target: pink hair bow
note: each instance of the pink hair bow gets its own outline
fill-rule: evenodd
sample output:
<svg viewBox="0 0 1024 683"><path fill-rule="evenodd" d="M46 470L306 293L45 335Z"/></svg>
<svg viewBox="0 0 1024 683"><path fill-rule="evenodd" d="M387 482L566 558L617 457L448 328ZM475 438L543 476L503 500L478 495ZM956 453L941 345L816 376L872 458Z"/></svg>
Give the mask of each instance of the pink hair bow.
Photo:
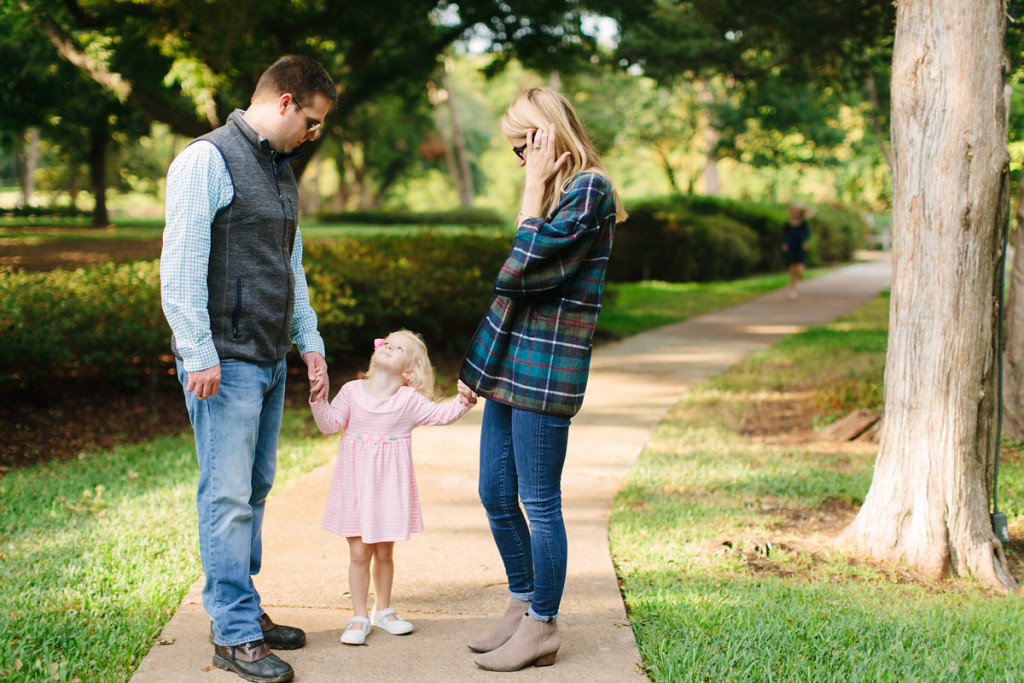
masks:
<svg viewBox="0 0 1024 683"><path fill-rule="evenodd" d="M386 340L385 338L376 338L374 341L374 348L375 350L379 348Z"/></svg>

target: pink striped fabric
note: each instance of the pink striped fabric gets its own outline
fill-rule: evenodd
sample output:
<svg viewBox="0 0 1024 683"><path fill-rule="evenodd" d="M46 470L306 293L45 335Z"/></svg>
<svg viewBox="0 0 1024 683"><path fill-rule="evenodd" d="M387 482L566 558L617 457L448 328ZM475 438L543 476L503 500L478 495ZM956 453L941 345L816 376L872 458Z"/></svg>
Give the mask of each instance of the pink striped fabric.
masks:
<svg viewBox="0 0 1024 683"><path fill-rule="evenodd" d="M329 434L344 430L327 499L322 528L346 537L361 537L364 543L408 540L410 533L422 531L423 527L411 451L411 430L418 425L447 425L460 418L472 406L459 397L444 403L433 403L407 385L386 399L375 398L366 393L361 379L345 384L330 404L325 401L309 403L316 423L322 433Z"/></svg>

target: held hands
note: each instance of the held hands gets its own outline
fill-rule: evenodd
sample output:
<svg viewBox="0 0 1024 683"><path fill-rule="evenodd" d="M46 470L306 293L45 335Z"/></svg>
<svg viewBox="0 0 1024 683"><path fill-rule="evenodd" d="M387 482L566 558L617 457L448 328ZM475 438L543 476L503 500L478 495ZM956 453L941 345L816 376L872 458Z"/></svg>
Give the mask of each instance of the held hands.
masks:
<svg viewBox="0 0 1024 683"><path fill-rule="evenodd" d="M477 393L473 392L461 379L457 381L457 385L460 401L467 405L475 405L478 400Z"/></svg>
<svg viewBox="0 0 1024 683"><path fill-rule="evenodd" d="M321 354L314 352L309 352L302 355L303 360L307 366L307 372L310 385L310 402L319 402L327 399L329 391L329 379L327 371L327 364L325 359Z"/></svg>

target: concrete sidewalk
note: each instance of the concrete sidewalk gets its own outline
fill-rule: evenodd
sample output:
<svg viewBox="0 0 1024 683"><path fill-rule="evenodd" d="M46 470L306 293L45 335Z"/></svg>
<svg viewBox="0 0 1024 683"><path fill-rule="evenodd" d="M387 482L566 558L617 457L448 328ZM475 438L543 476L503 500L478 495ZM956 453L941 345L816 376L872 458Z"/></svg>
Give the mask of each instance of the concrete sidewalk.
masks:
<svg viewBox="0 0 1024 683"><path fill-rule="evenodd" d="M267 612L277 621L307 630L306 648L279 654L296 669L295 680L312 682L345 680L432 681L495 680L503 675L478 670L466 642L491 627L508 602L504 573L476 493L477 454L482 404L452 426L421 428L413 432L413 449L426 531L395 547L396 569L392 605L417 628L410 636L394 637L374 628L365 647L344 646L338 641L352 610L347 595L347 543L319 526L334 462L321 467L272 495L268 503L264 527L264 567L256 580ZM520 681L645 681L608 549L607 530L610 506L623 478L660 419L688 387L724 370L748 355L808 326L825 323L865 303L889 285L889 254L873 254L874 258L804 283L794 301L781 289L750 303L642 334L596 350L585 405L572 424L563 481L564 512L569 542L568 576L560 616L562 643L555 666L529 669L513 675ZM211 666L212 647L207 640L209 622L200 602L201 580L195 584L134 676L135 683L180 681L226 683L243 679Z"/></svg>

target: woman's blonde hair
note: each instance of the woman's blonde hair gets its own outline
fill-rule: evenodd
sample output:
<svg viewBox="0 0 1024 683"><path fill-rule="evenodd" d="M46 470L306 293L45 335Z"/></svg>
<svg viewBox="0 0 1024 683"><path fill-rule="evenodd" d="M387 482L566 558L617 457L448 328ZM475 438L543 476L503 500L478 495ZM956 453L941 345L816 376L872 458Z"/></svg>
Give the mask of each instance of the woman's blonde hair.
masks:
<svg viewBox="0 0 1024 683"><path fill-rule="evenodd" d="M434 400L435 382L435 372L430 360L426 345L421 335L403 328L390 333L404 335L410 342L408 349L411 359L409 370L411 377L407 378L408 385L430 400ZM370 378L376 370L373 356L371 358L370 365L364 375L365 380Z"/></svg>
<svg viewBox="0 0 1024 683"><path fill-rule="evenodd" d="M539 129L547 132L551 123L555 124L555 159L566 151L571 152L571 156L560 168L545 191L544 204L545 217L555 209L571 177L577 173L587 171L598 173L611 181L570 102L561 94L548 88L536 87L521 93L503 115L500 125L503 134L512 139L525 138L530 129ZM622 222L628 215L619 198L617 191L613 189L617 219Z"/></svg>

